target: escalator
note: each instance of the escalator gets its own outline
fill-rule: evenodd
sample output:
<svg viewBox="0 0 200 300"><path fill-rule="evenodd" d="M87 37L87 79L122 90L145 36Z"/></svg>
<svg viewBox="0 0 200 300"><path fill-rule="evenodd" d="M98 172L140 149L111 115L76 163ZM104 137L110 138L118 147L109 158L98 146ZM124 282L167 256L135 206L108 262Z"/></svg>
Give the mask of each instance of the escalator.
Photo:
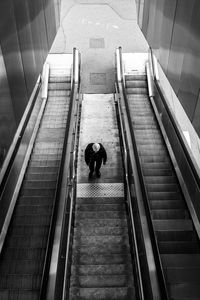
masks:
<svg viewBox="0 0 200 300"><path fill-rule="evenodd" d="M146 72L133 71L132 74L124 75L125 95L133 132L139 160L139 167L141 170L147 202L147 206L150 211L151 220L155 236L155 243L159 252L154 254L159 256L158 259L161 263L161 268L164 276L164 283L166 290L162 299L169 299L180 300L189 299L196 300L200 298L199 278L200 270L200 245L198 236L187 204L180 185L171 159L163 137L149 97Z"/></svg>
<svg viewBox="0 0 200 300"><path fill-rule="evenodd" d="M40 299L46 260L49 249L50 241L50 232L55 216L55 208L58 200L56 197L59 184L58 179L61 163L64 142L69 114L69 110L70 102L72 98L71 83L72 78L68 70L59 70L52 66L49 72L47 99L37 133L33 143L33 147L20 189L2 249L0 257L0 299Z"/></svg>

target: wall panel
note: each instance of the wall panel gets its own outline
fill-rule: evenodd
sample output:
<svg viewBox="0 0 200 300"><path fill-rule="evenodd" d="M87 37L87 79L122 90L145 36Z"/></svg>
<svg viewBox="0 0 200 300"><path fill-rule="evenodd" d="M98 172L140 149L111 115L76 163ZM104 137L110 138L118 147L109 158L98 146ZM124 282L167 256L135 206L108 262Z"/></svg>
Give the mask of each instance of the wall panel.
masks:
<svg viewBox="0 0 200 300"><path fill-rule="evenodd" d="M13 124L18 125L20 121L39 74L42 70L44 62L55 37L59 22L59 14L58 10L60 6L60 0L0 0L0 44L2 60L5 67L5 71L8 84L9 92L11 99L11 107L13 114L13 118L12 122L1 122L2 117L0 113L0 140L1 138L1 126L6 126L7 133L8 132L12 131L12 138L13 136ZM0 105L1 103L1 90L0 92Z"/></svg>
<svg viewBox="0 0 200 300"><path fill-rule="evenodd" d="M140 20L139 24L143 32L159 61L172 86L187 114L198 132L200 133L200 123L198 119L200 112L199 98L200 80L200 25L200 0L162 0L158 1L154 0L144 0L144 10L142 20Z"/></svg>

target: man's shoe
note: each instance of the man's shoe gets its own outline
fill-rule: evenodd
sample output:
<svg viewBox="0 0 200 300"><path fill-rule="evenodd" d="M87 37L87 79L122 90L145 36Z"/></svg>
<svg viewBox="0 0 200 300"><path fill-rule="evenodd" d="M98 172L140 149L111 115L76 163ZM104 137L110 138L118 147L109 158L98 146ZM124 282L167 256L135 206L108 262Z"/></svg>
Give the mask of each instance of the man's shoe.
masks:
<svg viewBox="0 0 200 300"><path fill-rule="evenodd" d="M96 172L96 175L99 179L101 175L101 173L100 172Z"/></svg>
<svg viewBox="0 0 200 300"><path fill-rule="evenodd" d="M90 180L92 177L93 172L90 172L88 177L89 177Z"/></svg>

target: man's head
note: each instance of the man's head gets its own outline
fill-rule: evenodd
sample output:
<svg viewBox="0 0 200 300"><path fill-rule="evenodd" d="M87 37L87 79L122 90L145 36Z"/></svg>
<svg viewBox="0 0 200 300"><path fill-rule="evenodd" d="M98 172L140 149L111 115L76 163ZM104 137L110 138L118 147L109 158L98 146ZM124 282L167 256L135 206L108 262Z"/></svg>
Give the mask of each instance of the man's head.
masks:
<svg viewBox="0 0 200 300"><path fill-rule="evenodd" d="M94 143L92 146L94 152L98 152L100 148L100 145L98 143Z"/></svg>

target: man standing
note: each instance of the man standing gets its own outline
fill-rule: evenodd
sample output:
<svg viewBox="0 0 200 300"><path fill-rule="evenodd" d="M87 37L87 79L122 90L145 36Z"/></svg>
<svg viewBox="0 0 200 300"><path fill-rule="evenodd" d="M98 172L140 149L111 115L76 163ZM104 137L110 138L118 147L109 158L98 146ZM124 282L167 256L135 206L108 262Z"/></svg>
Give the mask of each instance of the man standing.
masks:
<svg viewBox="0 0 200 300"><path fill-rule="evenodd" d="M100 170L102 162L102 160L104 165L105 165L107 160L107 154L105 149L101 143L92 143L88 144L85 150L85 161L89 168L90 169L89 178L92 178L92 175L94 171L94 167L95 168L96 176L99 178L101 175ZM95 164L96 162L96 166Z"/></svg>

